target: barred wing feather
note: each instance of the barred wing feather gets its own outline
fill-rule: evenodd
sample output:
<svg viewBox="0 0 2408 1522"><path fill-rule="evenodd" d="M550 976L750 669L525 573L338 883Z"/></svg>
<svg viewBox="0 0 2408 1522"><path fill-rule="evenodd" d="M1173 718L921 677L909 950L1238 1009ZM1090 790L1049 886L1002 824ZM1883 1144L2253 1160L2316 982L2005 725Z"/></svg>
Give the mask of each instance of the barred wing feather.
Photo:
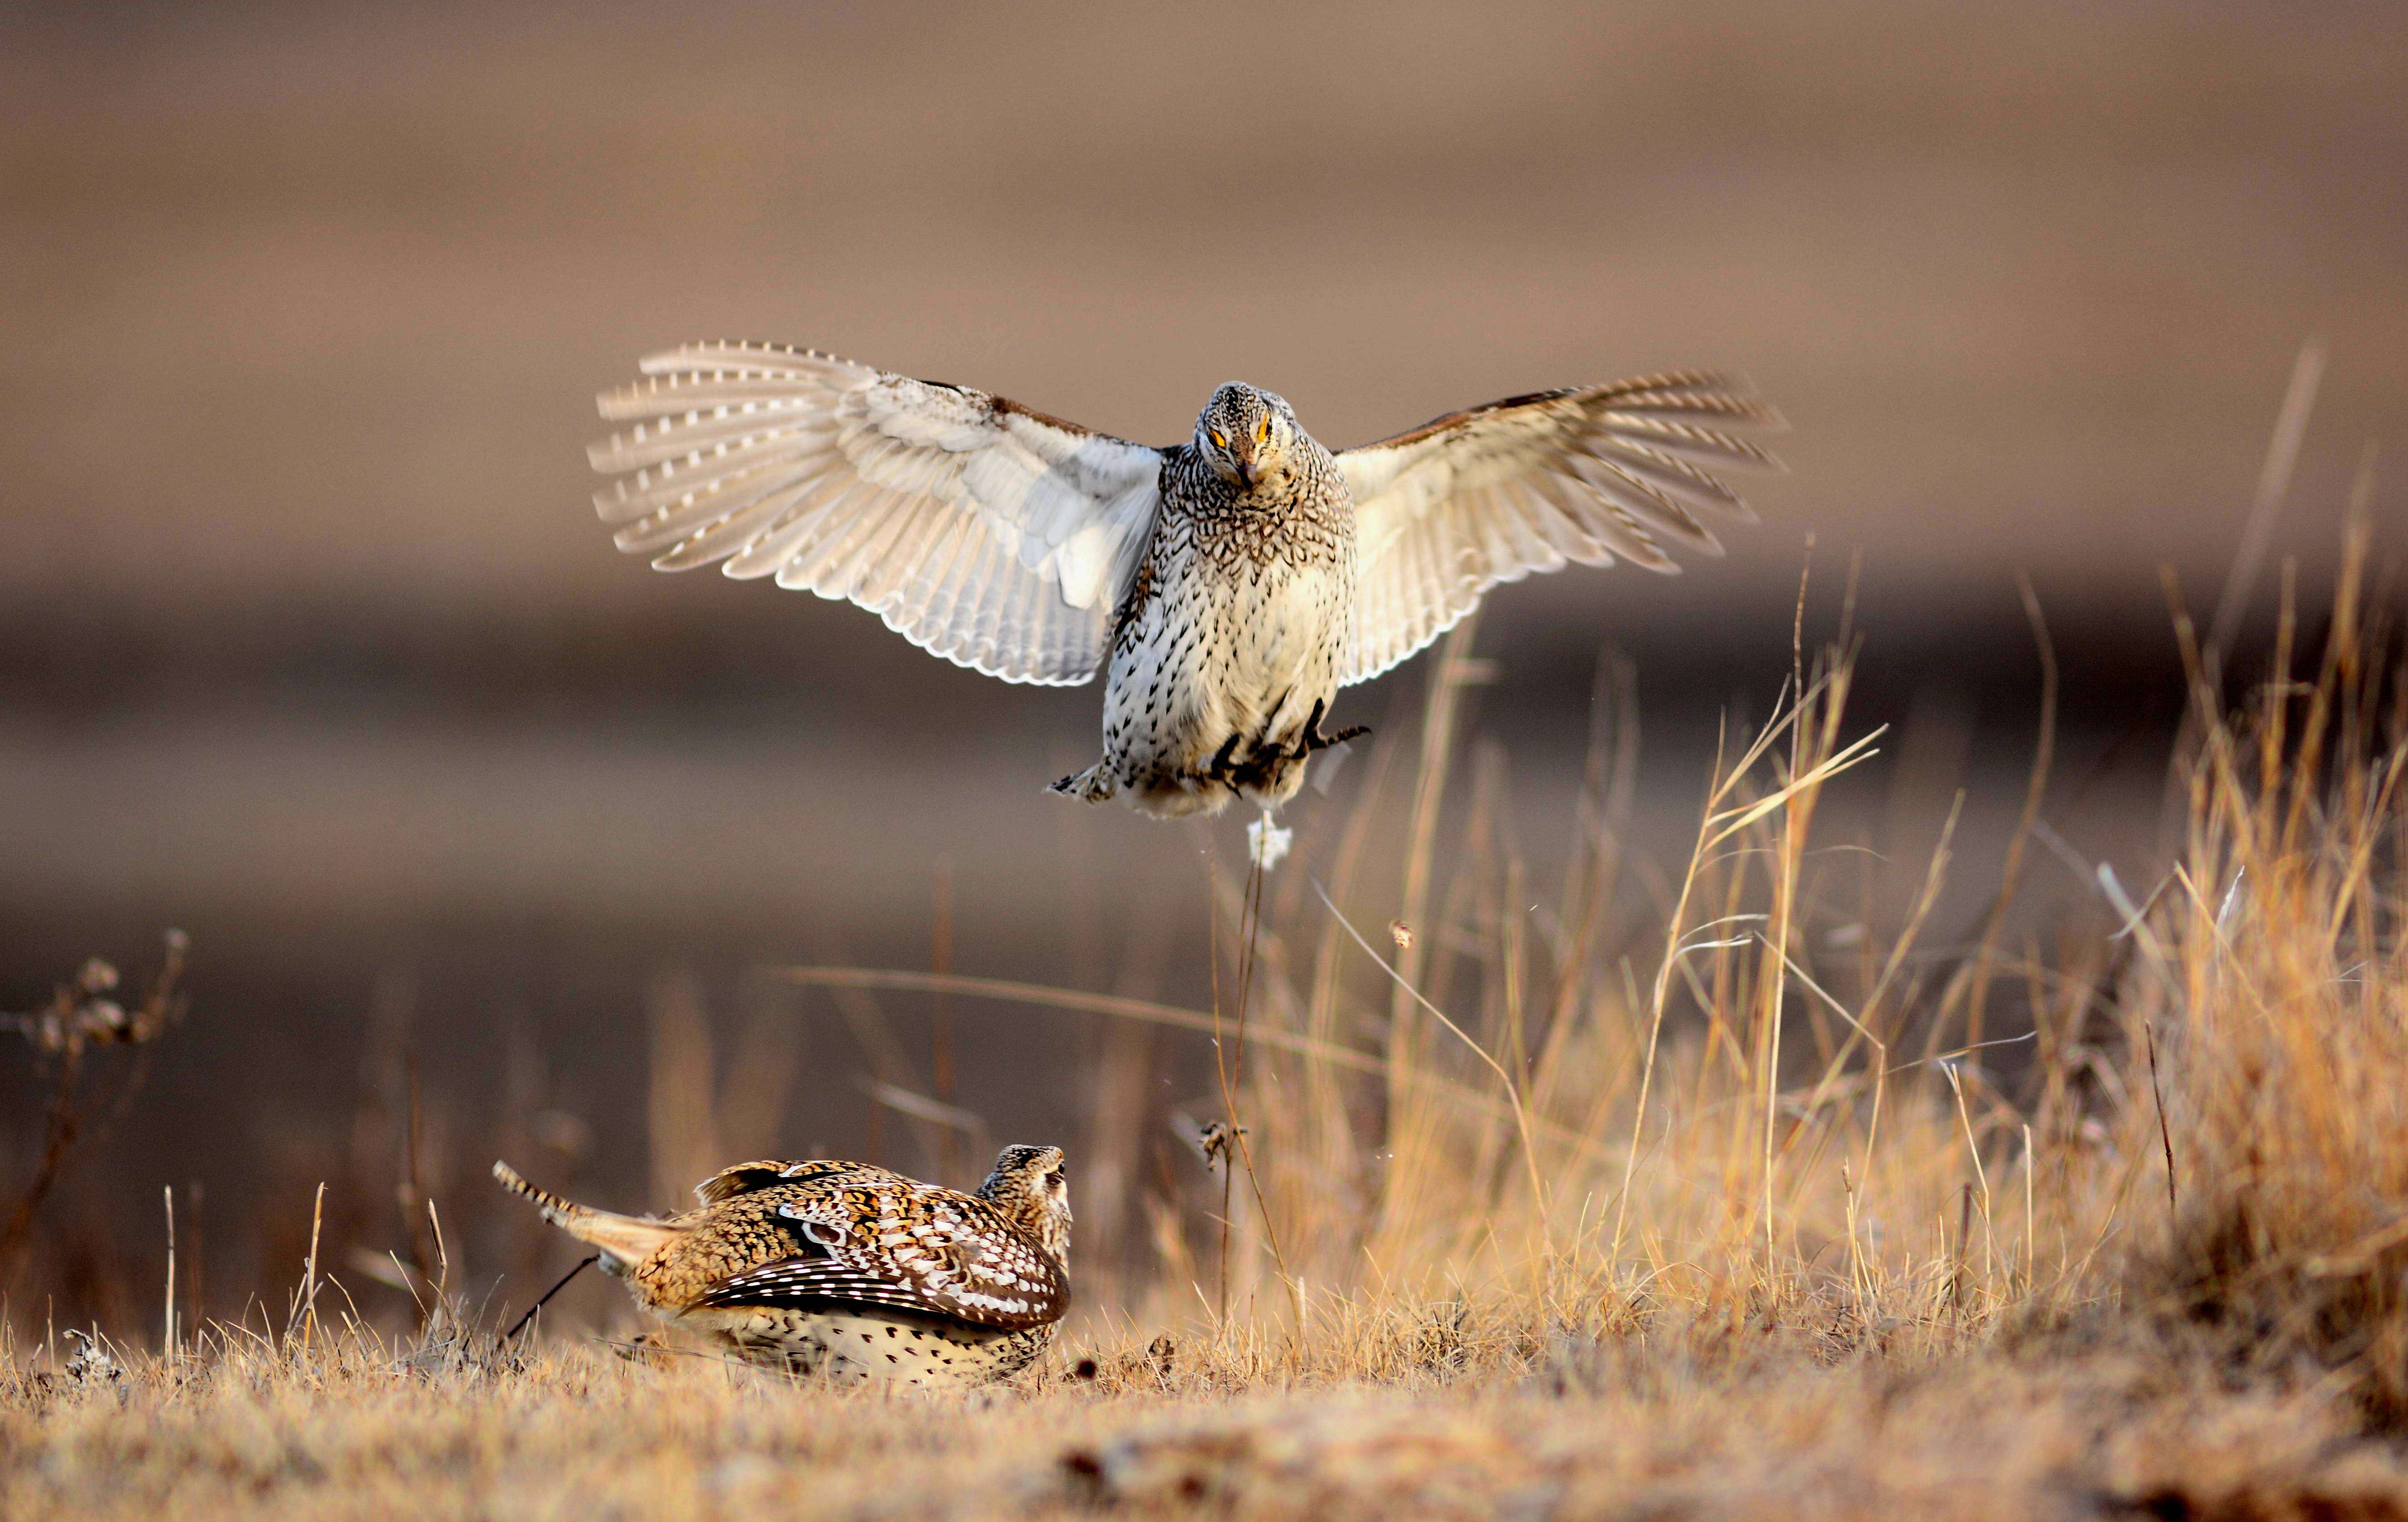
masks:
<svg viewBox="0 0 2408 1522"><path fill-rule="evenodd" d="M589 451L595 469L621 477L595 498L620 548L668 571L718 562L732 578L773 577L779 586L860 603L917 645L965 666L1010 681L1073 686L1091 679L1105 652L1108 619L1132 579L1158 505L1159 451L1064 422L976 390L912 379L814 351L763 344L698 344L644 359L645 379L597 399L604 419L631 425Z"/></svg>
<svg viewBox="0 0 2408 1522"><path fill-rule="evenodd" d="M1779 468L1772 456L1732 428L1779 426L1778 415L1716 375L1689 372L1519 396L1441 417L1412 431L1337 455L1355 504L1358 565L1354 642L1343 680L1368 681L1426 647L1472 610L1489 587L1574 563L1604 566L1620 558L1662 573L1678 571L1663 547L1667 539L1709 554L1721 553L1709 520L1754 521L1753 512L1708 467Z"/></svg>

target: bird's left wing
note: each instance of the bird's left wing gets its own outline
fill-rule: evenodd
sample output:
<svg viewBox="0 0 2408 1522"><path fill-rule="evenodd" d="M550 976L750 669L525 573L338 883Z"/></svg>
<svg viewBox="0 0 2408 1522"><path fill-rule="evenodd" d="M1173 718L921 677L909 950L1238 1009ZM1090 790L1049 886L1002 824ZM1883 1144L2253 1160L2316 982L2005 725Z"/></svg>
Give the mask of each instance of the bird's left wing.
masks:
<svg viewBox="0 0 2408 1522"><path fill-rule="evenodd" d="M1716 375L1675 373L1515 397L1447 415L1404 434L1336 455L1355 505L1357 541L1356 628L1343 681L1366 681L1408 658L1469 614L1489 587L1574 562L1604 566L1619 557L1657 571L1677 571L1660 543L1666 537L1713 555L1721 550L1704 518L1753 522L1754 515L1708 466L1778 467L1771 455L1730 428L1779 424L1777 415Z"/></svg>
<svg viewBox="0 0 2408 1522"><path fill-rule="evenodd" d="M595 469L622 477L595 500L622 550L652 556L654 568L677 571L723 561L725 574L857 602L930 652L1005 680L1066 686L1088 681L1104 657L1109 619L1133 576L1158 505L1160 451L1069 424L979 391L910 378L813 351L759 344L697 344L644 359L645 380L598 398L604 418L633 424L589 451Z"/></svg>

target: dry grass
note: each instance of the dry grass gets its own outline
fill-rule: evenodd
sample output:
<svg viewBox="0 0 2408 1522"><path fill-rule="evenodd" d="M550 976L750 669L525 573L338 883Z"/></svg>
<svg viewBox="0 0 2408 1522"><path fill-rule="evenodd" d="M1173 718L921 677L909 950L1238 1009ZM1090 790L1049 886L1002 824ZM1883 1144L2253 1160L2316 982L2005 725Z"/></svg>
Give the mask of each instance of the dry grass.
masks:
<svg viewBox="0 0 2408 1522"><path fill-rule="evenodd" d="M558 1336L509 1343L455 1305L397 1341L338 1311L313 1269L279 1326L212 1326L154 1352L75 1353L50 1341L0 1347L0 1515L1054 1515L1110 1505L1250 1516L1816 1515L2374 1516L2408 1507L2408 943L2400 923L2408 879L2408 689L2365 590L2362 514L2319 648L2300 655L2290 615L2268 681L2228 712L2216 650L2192 648L2192 718L2173 770L2180 804L2162 875L2131 886L2100 867L2100 903L2037 943L2009 912L2048 766L2045 737L2006 883L1966 946L1923 945L1949 852L1903 871L1815 842L1817 802L1879 739L1848 728L1849 640L1806 656L1774 721L1727 747L1682 874L1639 880L1654 926L1633 938L1618 828L1630 805L1628 732L1600 730L1567 881L1536 893L1511 836L1502 758L1475 753L1460 836L1440 838L1462 687L1479 676L1467 627L1439 653L1418 737L1385 736L1354 811L1278 875L1222 884L1217 1009L1200 1011L930 977L796 970L809 982L934 984L1221 1031L1221 1221L1155 1203L1151 1271L1024 1386L969 1401L851 1395L772 1381L692 1349L627 1350ZM1385 866L1399 872L1406 915L1383 928L1341 913Z"/></svg>
<svg viewBox="0 0 2408 1522"><path fill-rule="evenodd" d="M1072 1515L1115 1502L1133 1513L1344 1517L1399 1515L1936 1515L2010 1517L2131 1512L2235 1516L2392 1515L2408 1466L2314 1391L2269 1387L2235 1393L2197 1370L2159 1360L1870 1358L1836 1363L1777 1338L1711 1345L1678 1337L1617 1343L1518 1366L1304 1385L1278 1350L1176 1352L1167 1377L1153 1358L1106 1356L1093 1383L1051 1375L1028 1388L986 1399L938 1401L795 1389L696 1359L647 1368L579 1347L552 1351L526 1367L416 1367L365 1341L290 1356L254 1345L208 1349L202 1363L20 1393L0 1416L7 1515L553 1516L626 1515Z"/></svg>

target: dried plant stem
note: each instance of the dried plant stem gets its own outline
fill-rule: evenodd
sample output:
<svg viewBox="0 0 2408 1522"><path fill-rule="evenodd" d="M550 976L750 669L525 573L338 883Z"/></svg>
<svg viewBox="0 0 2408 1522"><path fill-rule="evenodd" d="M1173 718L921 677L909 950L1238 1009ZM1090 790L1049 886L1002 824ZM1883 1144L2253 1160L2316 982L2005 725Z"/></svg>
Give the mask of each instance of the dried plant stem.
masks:
<svg viewBox="0 0 2408 1522"><path fill-rule="evenodd" d="M1419 928L1426 917L1438 818L1446 786L1461 691L1467 678L1478 624L1476 612L1454 626L1430 666L1401 900L1403 923ZM1426 942L1419 937L1399 950L1399 980L1389 1003L1387 1089L1388 1149L1395 1154L1407 1120L1419 1056L1412 991L1420 975ZM1391 1217L1399 1202L1390 1193L1383 1201L1383 1220Z"/></svg>
<svg viewBox="0 0 2408 1522"><path fill-rule="evenodd" d="M1217 1027L1213 1013L1128 997L961 974L940 979L917 970L830 966L765 968L763 974L801 985L844 989L883 989L908 992L929 991L939 982L950 992L964 997L1094 1014L1236 1040L1239 1033L1226 1023ZM1383 1074L1387 1069L1382 1058L1253 1022L1243 1033L1246 1045L1297 1054L1319 1068L1340 1068L1367 1074ZM1510 1107L1445 1076L1425 1073L1419 1081L1422 1090L1466 1111L1502 1118L1510 1117ZM1585 1154L1598 1151L1587 1132L1534 1115L1533 1123L1541 1131ZM1332 920L1333 934L1344 929Z"/></svg>
<svg viewBox="0 0 2408 1522"><path fill-rule="evenodd" d="M2212 663L2228 651L2247 609L2249 595L2262 566L2288 488L2326 364L2326 349L2321 336L2310 335L2298 352L2242 537L2216 608L2206 648Z"/></svg>
<svg viewBox="0 0 2408 1522"><path fill-rule="evenodd" d="M35 1216L64 1171L65 1160L78 1137L76 1094L81 1069L82 1047L70 1045L61 1056L46 1114L43 1144L36 1167L4 1226L0 1226L0 1273L6 1273L29 1236Z"/></svg>
<svg viewBox="0 0 2408 1522"><path fill-rule="evenodd" d="M931 1017L931 1070L934 1098L942 1105L954 1105L954 1064L952 1011L943 988L932 991ZM934 876L932 929L932 969L939 979L952 972L953 937L953 867L950 857L939 861ZM939 1130L939 1176L949 1187L961 1188L966 1182L958 1130L949 1127Z"/></svg>
<svg viewBox="0 0 2408 1522"><path fill-rule="evenodd" d="M2179 1217L2179 1199L2174 1158L2160 1079L2153 1022L2143 1021L2143 1029L2154 1104L2166 1168L2170 1222Z"/></svg>
<svg viewBox="0 0 2408 1522"><path fill-rule="evenodd" d="M1406 980L1400 969L1384 960L1328 898L1326 891L1316 882L1315 888L1324 903L1359 947L1388 974L1401 991L1464 1044L1481 1061L1496 1074L1502 1086L1520 1137L1533 1199L1538 1207L1541 1223L1545 1220L1547 1195L1541 1174L1536 1146L1518 1085L1511 1073L1455 1022Z"/></svg>
<svg viewBox="0 0 2408 1522"><path fill-rule="evenodd" d="M1276 1270L1291 1299L1297 1328L1303 1325L1303 1307L1297 1284L1289 1271L1281 1246L1276 1224L1264 1196L1247 1130L1240 1117L1236 1095L1242 1090L1245 1043L1261 921L1265 870L1259 856L1252 863L1241 912L1241 943L1235 1048L1225 1068L1222 1063L1222 1047L1217 1038L1214 1045L1216 1068L1221 1070L1225 1106ZM1228 1168L1224 1155L1224 1188L1223 1255L1226 1261L1228 1206ZM1216 969L1216 1014L1218 1007Z"/></svg>
<svg viewBox="0 0 2408 1522"><path fill-rule="evenodd" d="M305 1275L302 1295L303 1325L303 1349L306 1354L313 1344L317 1325L315 1303L318 1287L319 1251L322 1234L326 1185L322 1181L315 1191L308 1254L305 1262Z"/></svg>
<svg viewBox="0 0 2408 1522"><path fill-rule="evenodd" d="M166 1229L166 1260L162 1346L164 1358L172 1368L178 1354L177 1303L176 1300L177 1251L173 1186L164 1186L163 1190Z"/></svg>
<svg viewBox="0 0 2408 1522"><path fill-rule="evenodd" d="M503 1336L501 1341L506 1344L515 1341L547 1303L587 1268L598 1262L600 1255L596 1253L584 1258L541 1296L532 1302Z"/></svg>

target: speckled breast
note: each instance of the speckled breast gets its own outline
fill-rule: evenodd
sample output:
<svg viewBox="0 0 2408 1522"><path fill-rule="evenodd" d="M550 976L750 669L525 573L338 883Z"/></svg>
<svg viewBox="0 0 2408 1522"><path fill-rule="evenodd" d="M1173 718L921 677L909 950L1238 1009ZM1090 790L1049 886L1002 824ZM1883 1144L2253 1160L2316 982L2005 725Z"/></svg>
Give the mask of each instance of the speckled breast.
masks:
<svg viewBox="0 0 2408 1522"><path fill-rule="evenodd" d="M1012 1332L982 1329L927 1318L882 1316L852 1312L750 1308L710 1315L707 1322L749 1361L796 1373L856 1383L878 1383L935 1388L977 1384L1006 1377L1031 1363L1052 1341L1054 1326Z"/></svg>

